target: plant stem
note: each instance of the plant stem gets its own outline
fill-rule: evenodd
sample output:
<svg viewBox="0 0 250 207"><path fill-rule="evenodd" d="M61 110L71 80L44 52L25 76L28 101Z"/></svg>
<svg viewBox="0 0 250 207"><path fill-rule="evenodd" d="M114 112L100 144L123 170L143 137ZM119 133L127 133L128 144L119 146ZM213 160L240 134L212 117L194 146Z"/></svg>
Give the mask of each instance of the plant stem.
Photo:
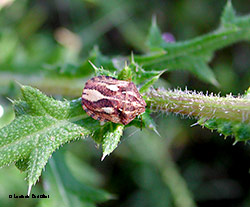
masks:
<svg viewBox="0 0 250 207"><path fill-rule="evenodd" d="M156 90L152 89L144 95L145 101L147 102L147 106L153 111L157 112L161 111L184 115L192 117L210 119L216 119L216 118L233 121L239 122L250 123L250 100L243 97L233 97L232 95L228 95L225 97L216 96L212 94L208 95L209 94L203 95L205 94L186 90L183 91L179 89L171 90Z"/></svg>

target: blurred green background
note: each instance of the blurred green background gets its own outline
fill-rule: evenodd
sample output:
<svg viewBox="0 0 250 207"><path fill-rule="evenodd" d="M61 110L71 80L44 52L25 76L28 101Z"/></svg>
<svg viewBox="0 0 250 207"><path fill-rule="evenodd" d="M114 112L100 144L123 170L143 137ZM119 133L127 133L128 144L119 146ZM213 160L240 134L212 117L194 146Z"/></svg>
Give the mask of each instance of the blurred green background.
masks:
<svg viewBox="0 0 250 207"><path fill-rule="evenodd" d="M0 5L0 128L9 123L14 117L12 106L7 97L14 99L20 97L20 91L15 81L25 84L34 85L47 94L59 99L79 97L85 81L90 73L86 70L86 77L77 77L74 73L76 66L84 62L94 46L98 46L103 54L109 56L125 56L130 55L132 51L137 54L148 52L145 43L153 14L157 17L158 23L162 31L172 33L177 41L188 39L207 33L217 28L222 10L227 1L205 0L183 0L179 1L147 0L138 1L126 0L53 0L49 1L39 0L1 0ZM87 141L78 141L64 146L60 149L71 172L79 181L91 186L97 186L115 195L117 198L97 206L148 207L182 206L175 200L187 198L196 202L197 206L205 207L210 206L245 207L250 206L250 177L249 173L250 161L249 145L241 143L231 146L234 140L229 137L225 140L216 132L211 132L198 126L190 127L196 121L165 114L153 114L161 137L146 130L141 131L135 128L126 130L119 147L101 163L101 149L97 149L90 137ZM206 92L243 94L250 84L250 48L248 42L241 42L216 52L210 65L213 69L220 84L220 88L204 83L186 71L181 71L166 72L162 77L162 82L173 89L177 87ZM26 175L18 170L13 165L0 170L0 206L46 206L46 202L36 199L9 199L9 194L27 194L27 185L24 179ZM232 2L238 14L247 14L250 10L249 0L236 0ZM33 193L43 193L46 188L46 179L43 175L39 182L33 189ZM63 85L55 89L53 84ZM53 198L53 191L49 194ZM178 192L188 193L183 195Z"/></svg>

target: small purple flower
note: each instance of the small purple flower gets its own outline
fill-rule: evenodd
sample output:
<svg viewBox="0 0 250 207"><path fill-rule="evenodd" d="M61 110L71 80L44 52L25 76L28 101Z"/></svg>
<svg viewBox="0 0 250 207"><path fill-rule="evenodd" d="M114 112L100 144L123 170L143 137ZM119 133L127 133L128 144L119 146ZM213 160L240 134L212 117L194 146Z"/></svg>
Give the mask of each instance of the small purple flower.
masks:
<svg viewBox="0 0 250 207"><path fill-rule="evenodd" d="M175 42L175 38L172 33L170 33L166 32L162 34L162 37L164 41L170 43Z"/></svg>

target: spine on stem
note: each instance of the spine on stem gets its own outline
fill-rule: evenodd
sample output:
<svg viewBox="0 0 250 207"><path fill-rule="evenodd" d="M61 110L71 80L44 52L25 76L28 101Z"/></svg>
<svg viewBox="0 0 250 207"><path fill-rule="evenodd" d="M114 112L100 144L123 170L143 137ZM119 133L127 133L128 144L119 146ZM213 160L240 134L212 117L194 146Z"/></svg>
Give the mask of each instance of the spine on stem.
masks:
<svg viewBox="0 0 250 207"><path fill-rule="evenodd" d="M177 114L182 115L188 117L193 117L199 120L197 123L208 128L212 130L216 129L222 134L226 136L231 135L235 136L237 140L246 140L250 139L250 100L243 96L236 97L231 95L231 94L224 97L220 97L220 95L208 94L204 94L201 92L197 92L193 91L176 89L172 90L158 89L153 89L145 93L144 97L147 103L147 107L148 107L154 112L164 112Z"/></svg>

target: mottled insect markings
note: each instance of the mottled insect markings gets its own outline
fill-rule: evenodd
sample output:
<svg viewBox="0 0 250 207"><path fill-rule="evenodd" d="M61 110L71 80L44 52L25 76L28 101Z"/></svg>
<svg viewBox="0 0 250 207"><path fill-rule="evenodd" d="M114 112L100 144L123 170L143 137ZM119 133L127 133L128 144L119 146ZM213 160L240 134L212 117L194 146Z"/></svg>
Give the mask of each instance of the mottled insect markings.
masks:
<svg viewBox="0 0 250 207"><path fill-rule="evenodd" d="M139 115L145 111L146 104L133 82L118 80L112 77L108 76L96 76L86 82L82 95L82 106L88 115L97 120L102 121L110 121L116 123L120 123L126 125L132 121L135 117Z"/></svg>

